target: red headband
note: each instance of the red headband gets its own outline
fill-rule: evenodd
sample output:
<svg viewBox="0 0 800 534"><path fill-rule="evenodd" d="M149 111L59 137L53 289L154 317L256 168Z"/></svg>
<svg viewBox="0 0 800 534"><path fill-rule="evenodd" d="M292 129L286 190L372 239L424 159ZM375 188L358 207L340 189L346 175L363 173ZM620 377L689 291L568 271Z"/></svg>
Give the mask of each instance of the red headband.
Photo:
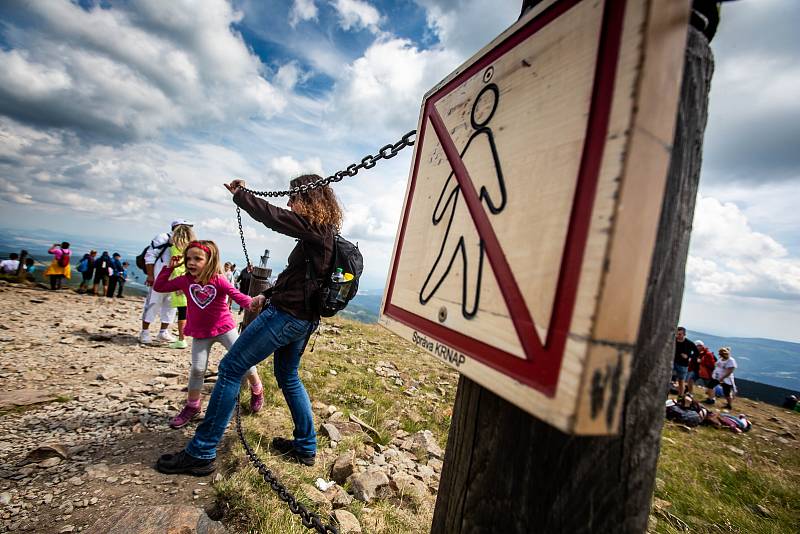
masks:
<svg viewBox="0 0 800 534"><path fill-rule="evenodd" d="M211 250L206 246L196 241L192 241L187 245L186 249L188 252L188 249L193 248L198 248L204 251L208 254L209 258L211 255Z"/></svg>

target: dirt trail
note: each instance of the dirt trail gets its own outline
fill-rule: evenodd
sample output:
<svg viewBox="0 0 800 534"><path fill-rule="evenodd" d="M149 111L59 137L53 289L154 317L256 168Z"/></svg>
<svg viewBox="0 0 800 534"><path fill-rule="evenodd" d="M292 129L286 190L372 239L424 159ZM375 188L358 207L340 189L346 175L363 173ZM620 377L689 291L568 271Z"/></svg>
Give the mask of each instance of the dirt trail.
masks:
<svg viewBox="0 0 800 534"><path fill-rule="evenodd" d="M0 532L15 531L55 533L88 531L97 520L135 505L181 504L211 509L213 505L212 477L162 476L151 467L160 453L180 450L194 426L178 431L168 428L167 421L183 403L190 351L169 349L165 346L142 347L136 342L143 298L110 299L79 295L71 290L53 292L42 289L26 289L0 282L0 309L5 310L0 319ZM223 348L215 346L212 362L219 362ZM30 452L49 443L55 450L41 450L32 458Z"/></svg>

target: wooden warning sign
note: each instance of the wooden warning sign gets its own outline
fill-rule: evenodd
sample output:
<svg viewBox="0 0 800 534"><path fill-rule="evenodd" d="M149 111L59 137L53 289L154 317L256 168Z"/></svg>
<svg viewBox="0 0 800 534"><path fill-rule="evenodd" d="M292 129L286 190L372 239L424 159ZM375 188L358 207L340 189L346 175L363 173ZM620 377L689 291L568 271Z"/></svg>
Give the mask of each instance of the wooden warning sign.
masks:
<svg viewBox="0 0 800 534"><path fill-rule="evenodd" d="M586 434L615 433L649 269L670 153L686 32L687 2L563 0L544 2L427 94L422 106L412 168L382 309L382 324L521 408L565 431Z"/></svg>

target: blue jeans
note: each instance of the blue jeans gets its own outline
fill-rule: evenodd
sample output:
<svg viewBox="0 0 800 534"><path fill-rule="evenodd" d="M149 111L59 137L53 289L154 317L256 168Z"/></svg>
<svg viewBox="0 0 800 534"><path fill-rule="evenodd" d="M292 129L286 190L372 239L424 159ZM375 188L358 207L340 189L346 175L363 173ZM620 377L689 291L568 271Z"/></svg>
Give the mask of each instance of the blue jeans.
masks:
<svg viewBox="0 0 800 534"><path fill-rule="evenodd" d="M242 379L250 368L274 353L274 373L291 413L294 424L294 448L304 455L316 454L316 435L309 396L298 374L300 358L310 335L318 323L299 319L270 305L245 329L218 366L218 378L212 393L203 422L199 425L193 438L186 446L186 452L193 457L203 459L212 459L216 457L216 449L232 416Z"/></svg>

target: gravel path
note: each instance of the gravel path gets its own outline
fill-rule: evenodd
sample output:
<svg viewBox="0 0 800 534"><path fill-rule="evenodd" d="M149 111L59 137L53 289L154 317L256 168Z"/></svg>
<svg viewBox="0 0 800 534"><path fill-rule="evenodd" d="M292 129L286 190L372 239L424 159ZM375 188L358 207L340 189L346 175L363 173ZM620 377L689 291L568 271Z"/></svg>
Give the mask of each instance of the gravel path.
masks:
<svg viewBox="0 0 800 534"><path fill-rule="evenodd" d="M142 347L137 342L142 298L110 299L79 295L70 290L54 292L38 288L26 289L0 282L0 388L0 532L17 531L56 533L88 531L97 520L131 506L178 504L210 508L214 500L211 477L202 478L162 476L151 467L159 454L181 449L195 426L179 431L168 428L167 421L182 405L190 356L188 350L172 350L162 346ZM214 364L222 357L221 347L215 347Z"/></svg>

